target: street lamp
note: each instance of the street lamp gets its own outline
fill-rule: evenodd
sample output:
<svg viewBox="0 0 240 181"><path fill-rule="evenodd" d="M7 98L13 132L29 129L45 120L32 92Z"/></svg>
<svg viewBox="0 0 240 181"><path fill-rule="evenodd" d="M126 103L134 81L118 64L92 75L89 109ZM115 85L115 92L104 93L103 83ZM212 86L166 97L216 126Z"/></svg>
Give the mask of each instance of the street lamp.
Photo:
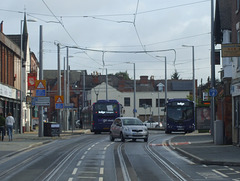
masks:
<svg viewBox="0 0 240 181"><path fill-rule="evenodd" d="M192 64L193 78L193 95L194 109L194 113L195 115L195 110L196 102L195 104L196 98L195 83L195 67L194 52L194 46L184 45L181 46L186 47L191 47L192 49Z"/></svg>
<svg viewBox="0 0 240 181"><path fill-rule="evenodd" d="M135 71L135 63L127 62L125 63L132 64L133 64L134 76L134 105L133 114L135 118L136 116L136 110L137 112L136 107L136 84Z"/></svg>
<svg viewBox="0 0 240 181"><path fill-rule="evenodd" d="M23 120L23 103L22 105L23 99L23 92L22 94L23 90L23 70L22 66L23 62L22 61L23 57L22 53L23 49L23 25L22 27L23 22L36 22L36 20L32 19L26 20L26 12L24 15L24 20L21 20L20 23L20 31L21 35L20 40L21 38L20 43L20 105L21 109L19 110L21 110L20 117L20 125L19 123L20 129L19 128L21 134L23 132L22 128L23 124L22 126Z"/></svg>
<svg viewBox="0 0 240 181"><path fill-rule="evenodd" d="M164 85L161 83L160 83L157 85L158 89L158 122L160 126L160 101L159 92L162 92L163 90Z"/></svg>
<svg viewBox="0 0 240 181"><path fill-rule="evenodd" d="M166 56L157 56L155 57L164 58L165 62L165 106L167 103L167 63Z"/></svg>

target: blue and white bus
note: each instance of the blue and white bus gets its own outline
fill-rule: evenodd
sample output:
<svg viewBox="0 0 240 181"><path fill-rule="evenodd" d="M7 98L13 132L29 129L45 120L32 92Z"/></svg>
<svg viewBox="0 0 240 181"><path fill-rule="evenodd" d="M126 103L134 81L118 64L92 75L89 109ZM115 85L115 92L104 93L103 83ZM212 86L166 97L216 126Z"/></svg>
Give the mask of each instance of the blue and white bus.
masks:
<svg viewBox="0 0 240 181"><path fill-rule="evenodd" d="M93 116L92 117L92 121L91 132L98 133L104 132L108 132L110 131L110 127L113 122L115 119L116 118L121 116L122 105L116 100L99 100L93 104L92 111Z"/></svg>
<svg viewBox="0 0 240 181"><path fill-rule="evenodd" d="M165 133L170 133L173 131L179 131L187 133L188 132L193 132L195 129L194 109L194 102L187 99L169 99L166 105L166 122Z"/></svg>

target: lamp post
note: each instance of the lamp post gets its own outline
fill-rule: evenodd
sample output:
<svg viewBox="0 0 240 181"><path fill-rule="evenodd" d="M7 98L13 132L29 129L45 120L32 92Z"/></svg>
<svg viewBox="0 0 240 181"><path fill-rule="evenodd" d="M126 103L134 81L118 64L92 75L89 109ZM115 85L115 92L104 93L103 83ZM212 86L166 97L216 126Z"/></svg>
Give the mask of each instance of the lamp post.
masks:
<svg viewBox="0 0 240 181"><path fill-rule="evenodd" d="M136 106L136 84L135 71L135 63L127 62L125 63L132 64L133 64L134 78L134 105L133 114L135 118L136 116L136 111L137 113Z"/></svg>
<svg viewBox="0 0 240 181"><path fill-rule="evenodd" d="M20 126L19 130L21 134L23 132L22 128L23 124L22 126L23 120L23 77L24 79L23 70L23 66L22 68L23 63L22 61L23 57L22 53L23 49L23 27L22 25L24 21L27 22L35 22L37 21L32 19L26 20L26 13L24 13L24 20L21 20L20 23L20 111L21 109L20 116L20 122L19 126ZM17 132L17 129L16 130Z"/></svg>
<svg viewBox="0 0 240 181"><path fill-rule="evenodd" d="M192 49L192 65L193 79L193 95L194 109L194 113L195 115L195 110L196 102L195 104L196 99L196 95L195 84L195 67L194 52L194 46L184 45L181 46L186 47L191 47Z"/></svg>
<svg viewBox="0 0 240 181"><path fill-rule="evenodd" d="M160 58L162 58L160 57L164 58L165 64L165 106L167 103L167 61L166 56L155 56Z"/></svg>
<svg viewBox="0 0 240 181"><path fill-rule="evenodd" d="M160 83L157 85L158 89L158 122L160 126L160 101L159 92L162 92L163 90L164 85L161 83Z"/></svg>

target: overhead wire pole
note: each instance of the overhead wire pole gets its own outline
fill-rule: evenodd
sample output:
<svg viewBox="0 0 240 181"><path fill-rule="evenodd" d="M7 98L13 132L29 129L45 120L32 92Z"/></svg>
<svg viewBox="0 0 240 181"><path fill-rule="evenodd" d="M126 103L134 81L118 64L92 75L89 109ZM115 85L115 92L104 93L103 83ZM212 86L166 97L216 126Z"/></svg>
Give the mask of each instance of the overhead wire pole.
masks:
<svg viewBox="0 0 240 181"><path fill-rule="evenodd" d="M214 89L215 85L215 56L214 52L215 54L214 35L214 0L211 0L211 88ZM213 96L211 96L211 135L214 135L214 129L215 113L215 97Z"/></svg>
<svg viewBox="0 0 240 181"><path fill-rule="evenodd" d="M40 25L40 35L39 50L39 64L40 62L39 71L39 80L43 80L43 51L42 44L43 40L42 35L42 25ZM39 128L38 135L39 137L43 137L43 106L39 106Z"/></svg>

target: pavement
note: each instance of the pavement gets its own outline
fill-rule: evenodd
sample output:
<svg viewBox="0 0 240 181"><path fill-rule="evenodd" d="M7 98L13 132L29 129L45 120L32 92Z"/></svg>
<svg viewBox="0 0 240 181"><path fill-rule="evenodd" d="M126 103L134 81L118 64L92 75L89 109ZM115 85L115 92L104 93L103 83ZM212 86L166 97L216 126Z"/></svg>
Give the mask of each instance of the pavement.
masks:
<svg viewBox="0 0 240 181"><path fill-rule="evenodd" d="M214 137L209 134L211 133L201 133L196 132L188 134L174 137L173 137L168 143L171 148L183 155L200 164L211 165L235 166L240 166L240 148L239 146L229 145L220 145L214 144L213 138Z"/></svg>
<svg viewBox="0 0 240 181"><path fill-rule="evenodd" d="M169 146L174 150L194 161L200 164L213 165L236 166L240 166L240 147L232 145L218 145L214 144L212 136L208 133L201 133L196 132L188 134L182 135L177 135L168 141ZM0 140L0 159L7 157L11 155L17 154L28 149L49 143L57 139L66 139L76 135L85 134L91 131L89 130L80 129L76 130L64 132L59 136L53 137L39 137L37 132L26 132L22 134L13 134L13 141L9 142L8 137L7 135L2 143Z"/></svg>

